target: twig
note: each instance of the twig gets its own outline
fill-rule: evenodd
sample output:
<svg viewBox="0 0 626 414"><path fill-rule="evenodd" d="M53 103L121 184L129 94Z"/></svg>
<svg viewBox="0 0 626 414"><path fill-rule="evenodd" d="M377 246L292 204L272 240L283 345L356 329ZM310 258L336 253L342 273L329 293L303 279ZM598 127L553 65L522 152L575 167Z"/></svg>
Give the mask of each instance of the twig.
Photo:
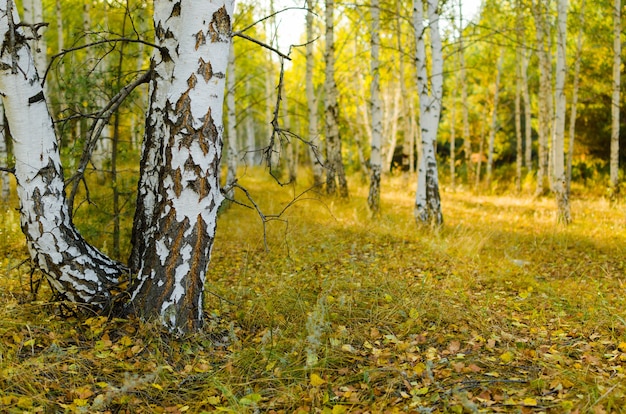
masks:
<svg viewBox="0 0 626 414"><path fill-rule="evenodd" d="M43 76L41 80L42 87L43 85L55 59L56 59L70 53L83 49L103 44L123 42L132 43L141 43L155 48L161 50L162 48L156 44L139 39L123 38L119 38L117 39L106 39L94 42L87 44L74 47L68 49L64 49L60 52L50 57L49 63Z"/></svg>
<svg viewBox="0 0 626 414"><path fill-rule="evenodd" d="M0 172L4 172L9 173L14 175L15 173L15 168L9 167L0 167Z"/></svg>
<svg viewBox="0 0 626 414"><path fill-rule="evenodd" d="M253 38L245 34L240 31L236 32L233 32L232 35L234 37L240 37L263 47L272 51L278 55L282 58L289 60L291 60L291 58L287 55L281 52L277 49L259 40Z"/></svg>

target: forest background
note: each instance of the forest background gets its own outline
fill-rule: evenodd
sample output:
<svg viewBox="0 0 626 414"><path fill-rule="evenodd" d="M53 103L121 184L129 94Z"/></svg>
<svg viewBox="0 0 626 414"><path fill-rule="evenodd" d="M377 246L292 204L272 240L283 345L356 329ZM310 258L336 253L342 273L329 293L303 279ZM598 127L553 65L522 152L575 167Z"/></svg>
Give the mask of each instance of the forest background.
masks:
<svg viewBox="0 0 626 414"><path fill-rule="evenodd" d="M558 226L553 200L536 197L539 144L540 78L536 29L531 2L485 1L473 19L459 18L459 2L449 1L441 6L444 64L444 101L437 146L446 227L433 232L418 231L412 218L416 162L420 140L412 4L400 1L381 1L381 90L383 119L381 216L372 222L366 202L370 152L370 13L368 4L336 4L336 67L344 163L350 181L351 199L342 203L311 190L311 153L304 143L287 133L270 170L285 186L268 177L263 152L273 131L272 121L308 141L310 137L304 78L305 47L291 49L280 88L280 60L275 53L236 36L234 81L235 129L239 179L263 214L235 205L221 217L211 270L208 309L212 319L205 332L172 344L154 326L103 317L80 318L70 305L56 300L29 265L12 193L4 192L6 210L2 224L3 278L0 294L6 304L0 314L0 408L12 412L116 412L254 411L299 412L621 412L625 399L626 327L623 294L623 201L609 179L614 54L614 3L573 1L569 4L566 89L569 123L576 65L580 61L576 128L572 156L572 226ZM50 64L45 80L68 178L78 167L91 121L119 90L147 68L150 46L135 39L151 40L151 2L88 1L44 1L43 17L23 20L50 22L37 46ZM126 259L148 89L132 94L113 117L93 155L86 182L77 189L74 218L83 235L115 258ZM323 4L316 4L314 81L322 150L324 142ZM235 31L281 9L270 2L239 1L237 5ZM275 36L281 13L248 29L245 34L287 52ZM516 87L526 66L530 118L521 110L521 129L516 130ZM556 54L556 8L552 1L547 3L549 49ZM236 199L247 206L252 202L241 192ZM278 93L283 100L275 114ZM12 166L9 141L7 165Z"/></svg>

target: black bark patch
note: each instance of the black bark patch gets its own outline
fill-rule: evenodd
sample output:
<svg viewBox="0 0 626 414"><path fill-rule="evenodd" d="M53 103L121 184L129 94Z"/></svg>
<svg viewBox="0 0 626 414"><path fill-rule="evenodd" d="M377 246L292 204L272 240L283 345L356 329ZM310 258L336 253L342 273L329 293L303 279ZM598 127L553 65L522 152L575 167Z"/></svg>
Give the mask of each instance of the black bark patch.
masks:
<svg viewBox="0 0 626 414"><path fill-rule="evenodd" d="M34 96L30 97L28 100L29 105L45 100L44 93L45 92L41 91L39 93Z"/></svg>
<svg viewBox="0 0 626 414"><path fill-rule="evenodd" d="M170 15L170 19L172 17L176 17L180 16L181 12L181 2L176 2L178 3L174 4L172 11Z"/></svg>

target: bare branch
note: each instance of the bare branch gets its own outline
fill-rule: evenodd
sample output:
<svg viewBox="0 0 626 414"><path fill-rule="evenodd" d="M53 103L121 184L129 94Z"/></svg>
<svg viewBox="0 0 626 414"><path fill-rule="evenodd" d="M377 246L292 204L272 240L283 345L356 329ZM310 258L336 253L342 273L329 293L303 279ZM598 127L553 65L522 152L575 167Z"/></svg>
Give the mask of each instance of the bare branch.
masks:
<svg viewBox="0 0 626 414"><path fill-rule="evenodd" d="M282 58L284 59L291 60L289 56L284 54L277 49L276 49L269 45L259 40L253 38L239 31L240 32L233 32L232 36L235 37L240 37L242 38L250 41L265 48L270 50L278 55Z"/></svg>

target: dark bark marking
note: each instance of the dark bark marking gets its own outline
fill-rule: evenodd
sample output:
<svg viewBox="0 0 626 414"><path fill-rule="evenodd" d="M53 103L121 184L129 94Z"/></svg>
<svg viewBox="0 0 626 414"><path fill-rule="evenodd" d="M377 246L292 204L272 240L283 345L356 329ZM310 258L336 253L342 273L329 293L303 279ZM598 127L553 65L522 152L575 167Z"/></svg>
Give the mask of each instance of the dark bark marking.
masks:
<svg viewBox="0 0 626 414"><path fill-rule="evenodd" d="M207 82L213 77L213 73L212 66L210 62L205 62L202 57L199 60L199 67L197 73L203 76L203 77L206 83Z"/></svg>
<svg viewBox="0 0 626 414"><path fill-rule="evenodd" d="M45 100L44 93L45 92L41 91L39 93L34 96L29 98L28 101L29 105Z"/></svg>
<svg viewBox="0 0 626 414"><path fill-rule="evenodd" d="M213 15L211 23L209 25L209 34L212 42L224 42L229 40L231 33L231 25L230 18L224 6L220 7Z"/></svg>
<svg viewBox="0 0 626 414"><path fill-rule="evenodd" d="M172 11L170 15L170 19L172 17L176 17L180 16L181 12L181 3L180 1L175 4L174 5Z"/></svg>
<svg viewBox="0 0 626 414"><path fill-rule="evenodd" d="M197 49L202 45L206 44L206 38L203 31L201 29L196 35L196 39L195 50L199 50Z"/></svg>
<svg viewBox="0 0 626 414"><path fill-rule="evenodd" d="M188 77L187 83L189 88L191 89L195 88L195 87L197 83L197 78L193 72L189 78Z"/></svg>
<svg viewBox="0 0 626 414"><path fill-rule="evenodd" d="M182 192L183 188L182 187L182 174L180 168L179 168L177 169L176 169L173 175L172 179L174 183L174 191L177 197L179 197Z"/></svg>

